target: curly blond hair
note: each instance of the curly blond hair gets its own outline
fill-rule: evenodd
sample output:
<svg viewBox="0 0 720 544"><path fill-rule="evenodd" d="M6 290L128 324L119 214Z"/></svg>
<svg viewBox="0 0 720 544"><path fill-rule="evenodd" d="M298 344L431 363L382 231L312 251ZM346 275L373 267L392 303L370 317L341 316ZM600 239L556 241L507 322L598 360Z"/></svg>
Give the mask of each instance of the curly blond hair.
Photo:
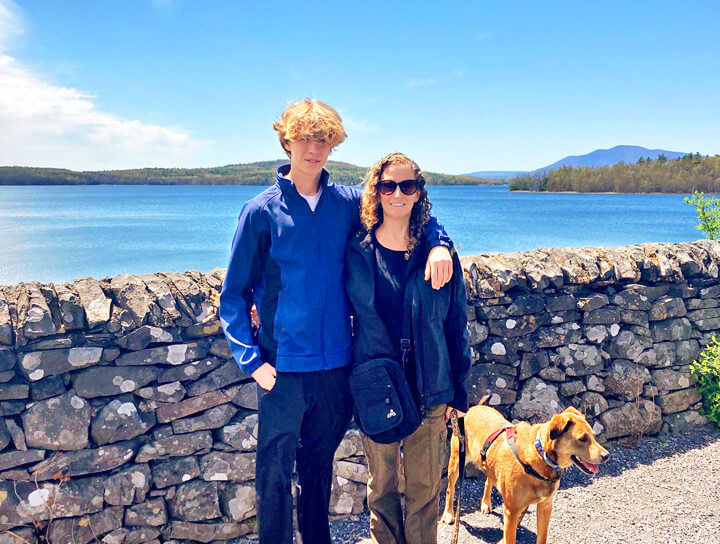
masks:
<svg viewBox="0 0 720 544"><path fill-rule="evenodd" d="M429 200L422 171L414 161L402 153L394 152L381 158L371 167L366 175L361 205L361 221L365 228L370 231L380 225L383 221L383 211L377 189L377 185L387 167L393 165L397 166L401 165L411 167L418 182L419 197L412 210L410 219L408 248L406 254L407 260L418 245L425 227L428 222L432 205Z"/></svg>
<svg viewBox="0 0 720 544"><path fill-rule="evenodd" d="M331 107L319 100L303 99L289 105L282 113L279 120L273 123L273 127L278 133L279 140L286 154L290 157L289 144L302 138L308 138L329 144L332 149L344 141L346 136L340 115Z"/></svg>

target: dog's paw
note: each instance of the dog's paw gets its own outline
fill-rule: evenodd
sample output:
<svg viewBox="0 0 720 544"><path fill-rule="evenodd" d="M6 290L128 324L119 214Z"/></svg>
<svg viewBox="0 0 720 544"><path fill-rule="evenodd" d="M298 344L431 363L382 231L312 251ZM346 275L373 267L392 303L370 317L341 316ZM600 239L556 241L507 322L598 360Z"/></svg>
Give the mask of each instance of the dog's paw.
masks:
<svg viewBox="0 0 720 544"><path fill-rule="evenodd" d="M491 510L491 507L488 505L484 503L481 503L481 505L480 510L482 514L489 514Z"/></svg>
<svg viewBox="0 0 720 544"><path fill-rule="evenodd" d="M453 520L453 514L450 512L444 512L443 516L442 514L441 522L449 525L452 524Z"/></svg>

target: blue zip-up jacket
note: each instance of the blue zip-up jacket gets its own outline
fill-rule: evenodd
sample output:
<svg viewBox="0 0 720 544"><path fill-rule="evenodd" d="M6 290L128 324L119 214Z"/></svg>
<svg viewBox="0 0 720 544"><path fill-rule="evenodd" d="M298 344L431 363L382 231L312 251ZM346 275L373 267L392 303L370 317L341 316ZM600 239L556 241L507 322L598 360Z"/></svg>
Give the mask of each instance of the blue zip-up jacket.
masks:
<svg viewBox="0 0 720 544"><path fill-rule="evenodd" d="M323 170L320 181L322 192L314 212L287 177L291 165L282 165L277 171L275 184L245 204L240 214L231 252L231 256L220 299L220 320L234 358L248 376L267 361L279 371L302 372L342 367L351 364L351 337L350 308L344 288L345 250L348 239L361 228L359 213L362 192L359 188L331 184L327 171ZM424 233L433 245L452 245L443 228L432 218ZM255 303L261 324L256 339L252 333L249 311Z"/></svg>

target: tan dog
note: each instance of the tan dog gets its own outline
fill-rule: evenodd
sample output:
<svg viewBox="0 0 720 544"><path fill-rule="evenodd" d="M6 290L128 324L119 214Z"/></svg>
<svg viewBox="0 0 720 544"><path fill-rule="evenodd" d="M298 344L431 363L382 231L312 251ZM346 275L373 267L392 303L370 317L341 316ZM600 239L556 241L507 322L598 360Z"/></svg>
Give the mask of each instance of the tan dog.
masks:
<svg viewBox="0 0 720 544"><path fill-rule="evenodd" d="M571 407L554 416L545 423L532 425L526 422L519 422L515 427L514 439L519 459L510 447L507 431L501 433L488 447L484 462L481 454L488 438L494 431L513 426L498 411L485 405L489 396L484 396L478 405L470 408L465 417L465 427L467 450L467 462L472 462L487 474L481 506L481 513L490 513L492 487L496 486L503 499L503 538L499 544L515 544L517 528L528 507L537 503L537 544L546 544L553 497L557 490L563 469L574 465L587 474L597 474L598 464L606 462L609 457L608 451L597 443L594 433L583 415L576 409ZM457 438L453 436L451 440L451 450L448 468L448 483L444 513L441 520L445 523L452 523L453 518L452 511L456 481L458 476L459 446Z"/></svg>

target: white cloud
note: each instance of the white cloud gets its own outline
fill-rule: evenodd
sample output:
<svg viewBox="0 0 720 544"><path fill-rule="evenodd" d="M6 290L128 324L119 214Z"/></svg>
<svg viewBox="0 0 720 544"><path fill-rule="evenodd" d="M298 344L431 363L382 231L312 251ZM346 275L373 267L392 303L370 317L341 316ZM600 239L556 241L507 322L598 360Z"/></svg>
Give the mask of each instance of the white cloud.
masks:
<svg viewBox="0 0 720 544"><path fill-rule="evenodd" d="M348 131L353 132L372 132L376 130L377 126L365 119L356 119L349 116L341 112L340 111L343 123L343 124Z"/></svg>
<svg viewBox="0 0 720 544"><path fill-rule="evenodd" d="M434 85L436 82L436 80L432 78L426 79L411 79L407 84L408 87L413 88L428 86Z"/></svg>
<svg viewBox="0 0 720 544"><path fill-rule="evenodd" d="M138 120L124 119L96 108L91 94L77 89L58 86L48 83L17 59L5 53L12 39L23 33L15 6L6 0L0 0L0 128L0 165L51 166L82 170L126 168L149 166L191 166L196 163L200 153L208 148L211 142L194 140L187 130L145 123Z"/></svg>

